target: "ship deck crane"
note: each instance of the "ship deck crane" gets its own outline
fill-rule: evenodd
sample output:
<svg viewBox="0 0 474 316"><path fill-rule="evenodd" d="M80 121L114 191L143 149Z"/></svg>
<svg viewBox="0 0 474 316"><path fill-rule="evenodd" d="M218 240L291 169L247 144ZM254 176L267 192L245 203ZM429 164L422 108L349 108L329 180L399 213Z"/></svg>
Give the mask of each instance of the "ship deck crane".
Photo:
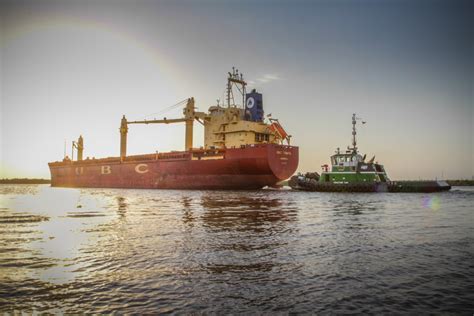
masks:
<svg viewBox="0 0 474 316"><path fill-rule="evenodd" d="M204 112L196 112L194 104L194 98L189 98L183 110L184 117L175 119L166 119L166 118L159 120L154 119L154 120L127 121L125 114L121 120L120 133L120 158L123 160L126 156L127 141L128 125L133 124L165 124L186 122L185 137L185 150L191 150L193 146L193 126L194 120L198 120L201 124L205 124L199 119L205 120L204 119L206 115Z"/></svg>

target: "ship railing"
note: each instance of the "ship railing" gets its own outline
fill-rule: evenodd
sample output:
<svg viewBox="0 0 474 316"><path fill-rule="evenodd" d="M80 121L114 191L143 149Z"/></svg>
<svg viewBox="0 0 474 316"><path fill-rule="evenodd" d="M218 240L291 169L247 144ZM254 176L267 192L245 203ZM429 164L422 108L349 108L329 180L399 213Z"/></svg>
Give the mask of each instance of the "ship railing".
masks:
<svg viewBox="0 0 474 316"><path fill-rule="evenodd" d="M263 144L251 144L241 145L240 148L254 148L265 147L269 145L274 145L280 147L278 148L287 149L294 147L294 146L289 145L285 145L276 143L265 143Z"/></svg>
<svg viewBox="0 0 474 316"><path fill-rule="evenodd" d="M75 165L94 164L101 163L128 162L148 160L173 159L192 159L193 155L195 157L199 156L203 157L222 156L228 148L212 148L208 149L200 148L198 149L192 149L189 151L185 151L162 153L136 155L126 156L123 160L119 157L95 158L89 158L79 161L58 161L49 163L49 165L54 166ZM268 146L268 144L249 144L245 145L241 145L240 148L260 148ZM272 144L284 149L288 149L292 147L288 145Z"/></svg>
<svg viewBox="0 0 474 316"><path fill-rule="evenodd" d="M189 159L190 155L188 152L169 152L165 153L161 153L149 154L139 155L127 156L124 160L125 162L130 161L136 161L151 160L172 159Z"/></svg>

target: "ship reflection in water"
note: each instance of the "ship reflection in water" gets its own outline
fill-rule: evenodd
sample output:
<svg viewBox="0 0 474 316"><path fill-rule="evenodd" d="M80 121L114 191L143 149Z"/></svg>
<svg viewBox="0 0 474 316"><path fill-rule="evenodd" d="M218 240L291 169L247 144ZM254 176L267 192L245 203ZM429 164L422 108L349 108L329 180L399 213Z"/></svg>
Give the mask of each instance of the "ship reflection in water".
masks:
<svg viewBox="0 0 474 316"><path fill-rule="evenodd" d="M163 313L167 312L186 313L324 312L359 313L471 312L474 307L468 296L473 286L474 273L472 267L474 252L472 248L474 221L471 210L474 199L474 191L456 189L434 195L438 201L436 209L426 207L426 195L316 193L277 191L188 191L81 189L62 189L41 185L1 185L0 191L0 312L22 311L26 312Z"/></svg>
<svg viewBox="0 0 474 316"><path fill-rule="evenodd" d="M279 197L259 196L254 197L241 194L229 198L224 195L217 198L212 194L202 196L203 214L201 218L205 229L209 236L213 236L217 234L224 234L226 238L218 239L210 238L206 244L212 254L212 261L202 266L208 271L213 273L240 272L245 273L263 271L270 271L278 267L288 264L288 253L278 251L284 248L295 232L296 226L294 222L297 220L297 211L290 202L284 203Z"/></svg>

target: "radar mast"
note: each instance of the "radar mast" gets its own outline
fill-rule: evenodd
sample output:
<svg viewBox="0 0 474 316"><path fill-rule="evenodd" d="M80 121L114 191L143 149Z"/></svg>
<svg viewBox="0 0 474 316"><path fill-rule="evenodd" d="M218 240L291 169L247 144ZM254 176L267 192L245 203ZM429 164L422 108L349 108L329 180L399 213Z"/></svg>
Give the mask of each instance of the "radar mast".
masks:
<svg viewBox="0 0 474 316"><path fill-rule="evenodd" d="M242 96L242 107L245 107L245 101L246 87L247 83L243 80L243 74L238 71L239 70L234 67L232 67L232 73L228 71L227 88L227 107L235 106L235 102L233 92L233 86L235 85ZM231 105L231 100L232 100L232 104Z"/></svg>
<svg viewBox="0 0 474 316"><path fill-rule="evenodd" d="M350 148L352 149L354 153L357 153L357 149L356 144L357 146L356 137L356 133L357 135L356 128L356 115L357 114L353 113L352 118L352 136L353 134L352 145L354 147Z"/></svg>
<svg viewBox="0 0 474 316"><path fill-rule="evenodd" d="M357 146L356 135L357 135L356 126L357 120L362 120L361 118L356 117L356 115L357 114L353 113L352 118L352 147L349 147L348 145L348 151L352 151L352 153L356 154L358 153L357 148L358 150ZM365 124L367 122L363 121L362 122L362 124Z"/></svg>

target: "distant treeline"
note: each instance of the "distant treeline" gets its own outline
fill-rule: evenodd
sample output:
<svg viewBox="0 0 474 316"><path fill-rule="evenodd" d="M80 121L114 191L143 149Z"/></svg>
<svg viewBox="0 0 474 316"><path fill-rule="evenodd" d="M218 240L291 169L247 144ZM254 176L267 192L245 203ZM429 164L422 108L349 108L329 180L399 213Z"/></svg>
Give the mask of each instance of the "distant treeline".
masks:
<svg viewBox="0 0 474 316"><path fill-rule="evenodd" d="M52 180L48 179L40 179L20 178L14 178L12 179L0 179L0 184L50 184Z"/></svg>
<svg viewBox="0 0 474 316"><path fill-rule="evenodd" d="M447 180L446 182L452 186L474 186L474 180Z"/></svg>

